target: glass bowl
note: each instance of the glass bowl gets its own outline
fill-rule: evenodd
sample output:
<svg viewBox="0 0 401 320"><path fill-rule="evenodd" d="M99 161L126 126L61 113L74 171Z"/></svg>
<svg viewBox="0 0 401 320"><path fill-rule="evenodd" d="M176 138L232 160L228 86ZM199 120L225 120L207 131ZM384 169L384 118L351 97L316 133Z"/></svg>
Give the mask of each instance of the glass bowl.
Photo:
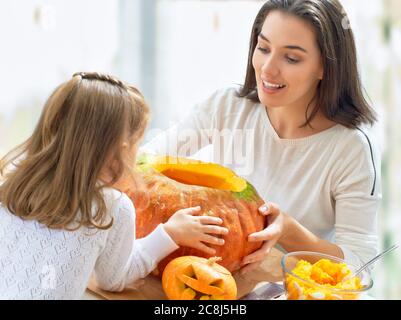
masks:
<svg viewBox="0 0 401 320"><path fill-rule="evenodd" d="M299 261L303 260L313 265L315 263L324 259L326 259L333 263L346 263L343 259L328 255L314 252L302 251L285 254L282 258L281 261L287 300L357 300L362 299L364 294L373 287L373 281L369 273L365 271L358 275L362 288L356 290L351 287L353 289L347 288L348 284L343 285L342 288L336 288L326 285L317 283L311 279L307 279L293 273L293 271ZM353 274L357 268L347 264L348 268ZM350 280L355 281L356 279Z"/></svg>

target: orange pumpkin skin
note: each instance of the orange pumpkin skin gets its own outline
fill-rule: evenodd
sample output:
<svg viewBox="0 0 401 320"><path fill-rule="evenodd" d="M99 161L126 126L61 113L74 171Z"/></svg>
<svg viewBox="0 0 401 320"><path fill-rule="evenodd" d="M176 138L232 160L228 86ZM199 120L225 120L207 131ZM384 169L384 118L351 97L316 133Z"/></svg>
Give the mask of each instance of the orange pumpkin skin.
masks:
<svg viewBox="0 0 401 320"><path fill-rule="evenodd" d="M209 245L217 251L214 255L222 258L220 264L232 272L237 271L243 258L261 247L262 242L249 242L247 238L252 233L263 230L266 224L266 218L257 211L264 202L250 184L246 182L246 188L240 192L235 192L194 185L184 184L172 179L150 167L138 173L141 177L142 187L134 192L127 192L135 205L136 211L136 238L142 238L152 232L160 223L164 223L177 211L184 208L200 206L202 215L220 217L223 221L223 226L229 229L229 234L222 236L226 243L222 246ZM160 262L158 266L159 275L163 272L165 267L172 259L182 256L196 256L210 258L211 256L196 249L185 247L181 247Z"/></svg>
<svg viewBox="0 0 401 320"><path fill-rule="evenodd" d="M220 258L213 258L207 259L194 256L185 256L174 259L169 262L164 270L162 277L162 283L163 289L167 297L171 300L235 300L237 297L237 288L235 280L227 269L216 263Z"/></svg>

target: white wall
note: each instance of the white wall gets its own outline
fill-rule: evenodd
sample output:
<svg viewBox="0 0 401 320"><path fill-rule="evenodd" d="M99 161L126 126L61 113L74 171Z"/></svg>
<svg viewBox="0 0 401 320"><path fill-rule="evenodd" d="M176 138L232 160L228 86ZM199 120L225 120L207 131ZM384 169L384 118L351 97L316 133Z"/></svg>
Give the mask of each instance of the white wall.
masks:
<svg viewBox="0 0 401 320"><path fill-rule="evenodd" d="M0 2L0 37L1 41L0 60L0 86L1 90L0 99L0 155L16 144L22 142L32 131L44 102L47 97L56 86L69 77L76 71L93 70L113 72L119 43L118 16L118 0L17 0Z"/></svg>
<svg viewBox="0 0 401 320"><path fill-rule="evenodd" d="M156 59L157 63L156 98L153 110L154 115L153 128L165 128L176 121L196 103L206 99L211 93L219 88L244 82L250 36L253 21L262 4L260 1L159 1L157 8L157 34Z"/></svg>

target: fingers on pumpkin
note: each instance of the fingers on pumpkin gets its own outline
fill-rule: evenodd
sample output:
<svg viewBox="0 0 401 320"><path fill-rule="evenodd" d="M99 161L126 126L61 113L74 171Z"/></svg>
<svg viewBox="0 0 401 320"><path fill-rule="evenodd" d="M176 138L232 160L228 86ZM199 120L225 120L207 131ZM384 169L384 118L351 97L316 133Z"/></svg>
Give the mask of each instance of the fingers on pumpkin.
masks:
<svg viewBox="0 0 401 320"><path fill-rule="evenodd" d="M263 214L264 215L278 214L280 213L280 209L278 205L274 203L270 202L269 202L267 203L266 203L262 206L259 208L259 212Z"/></svg>
<svg viewBox="0 0 401 320"><path fill-rule="evenodd" d="M207 246L201 242L200 242L195 246L193 247L195 248L206 253L213 255L216 253L216 250Z"/></svg>
<svg viewBox="0 0 401 320"><path fill-rule="evenodd" d="M199 212L201 209L201 207L199 206L195 207L194 207L182 209L177 212L180 212L184 214L194 215L199 214Z"/></svg>
<svg viewBox="0 0 401 320"><path fill-rule="evenodd" d="M249 234L248 241L253 242L270 240L272 237L270 230L267 228L261 231L257 232L256 232L250 235Z"/></svg>
<svg viewBox="0 0 401 320"><path fill-rule="evenodd" d="M268 213L269 209L268 203L267 205L266 203L260 207L259 210L260 213L264 214Z"/></svg>
<svg viewBox="0 0 401 320"><path fill-rule="evenodd" d="M275 241L266 241L262 246L257 252L259 251L261 254L263 259L267 254L269 254L272 248L275 244Z"/></svg>
<svg viewBox="0 0 401 320"><path fill-rule="evenodd" d="M223 220L221 218L209 216L199 216L198 218L201 223L204 224L214 224L219 225L223 223Z"/></svg>
<svg viewBox="0 0 401 320"><path fill-rule="evenodd" d="M225 235L229 233L229 231L227 228L223 227L207 225L203 225L205 226L202 226L202 231L205 233L214 234Z"/></svg>
<svg viewBox="0 0 401 320"><path fill-rule="evenodd" d="M225 242L224 239L219 238L209 235L205 234L202 238L202 241L208 243L216 245L224 245Z"/></svg>
<svg viewBox="0 0 401 320"><path fill-rule="evenodd" d="M275 244L272 242L265 242L261 248L253 253L247 256L243 259L242 265L244 265L248 264L262 261L270 251L272 247Z"/></svg>

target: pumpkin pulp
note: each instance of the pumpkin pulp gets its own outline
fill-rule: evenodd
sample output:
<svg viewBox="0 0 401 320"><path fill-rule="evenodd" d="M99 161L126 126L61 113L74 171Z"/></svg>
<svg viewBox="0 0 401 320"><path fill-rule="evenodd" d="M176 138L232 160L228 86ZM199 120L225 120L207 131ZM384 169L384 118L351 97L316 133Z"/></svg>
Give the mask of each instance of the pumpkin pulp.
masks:
<svg viewBox="0 0 401 320"><path fill-rule="evenodd" d="M183 158L179 158L167 156L152 156L146 155L146 158L141 161L142 170L146 170L146 168L150 167L171 179L184 184L200 186L222 190L226 190L234 192L241 192L247 189L247 182L229 169L217 164L207 163L201 161Z"/></svg>

